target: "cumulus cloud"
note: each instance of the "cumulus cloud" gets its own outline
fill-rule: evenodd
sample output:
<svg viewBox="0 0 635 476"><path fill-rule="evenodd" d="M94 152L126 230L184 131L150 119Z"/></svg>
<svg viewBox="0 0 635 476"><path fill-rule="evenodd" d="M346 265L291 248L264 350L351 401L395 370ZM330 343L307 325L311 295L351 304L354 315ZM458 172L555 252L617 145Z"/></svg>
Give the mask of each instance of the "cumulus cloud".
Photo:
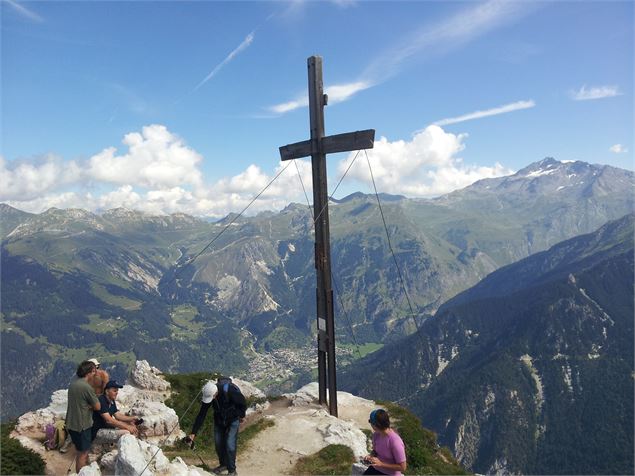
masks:
<svg viewBox="0 0 635 476"><path fill-rule="evenodd" d="M615 144L609 148L609 152L610 151L617 154L623 153L627 153L628 151L628 149L621 144Z"/></svg>
<svg viewBox="0 0 635 476"><path fill-rule="evenodd" d="M66 162L54 155L48 155L43 157L39 157L32 160L21 160L8 163L0 155L0 200L7 200L17 199L24 200L30 200L52 191L59 190L82 179L83 172L78 164L74 161Z"/></svg>
<svg viewBox="0 0 635 476"><path fill-rule="evenodd" d="M82 162L64 162L59 157L49 156L36 160L7 162L0 156L0 200L22 210L38 213L51 207L64 208L82 208L96 212L119 207L134 209L156 214L182 212L197 216L222 217L231 212L240 212L267 186L266 191L249 207L248 214L269 210L280 210L290 202L307 203L298 174L301 178L310 203L312 200L312 173L310 159L279 163L274 171L268 172L253 164L234 176L223 178L213 183L205 183L200 168L203 158L163 125L152 125L124 136L123 143L128 148L119 154L112 146ZM466 134L450 134L435 124L413 135L410 141L399 140L392 142L382 137L369 154L379 191L412 196L434 196L466 186L482 178L499 176L512 172L498 164L488 167L466 166L458 155L465 147ZM358 159L347 175L369 186L370 176L366 161ZM331 170L341 176L353 158L351 154Z"/></svg>
<svg viewBox="0 0 635 476"><path fill-rule="evenodd" d="M599 86L587 88L585 84L579 90L569 92L572 99L577 101L599 99L613 97L617 96L621 94L618 87L613 85L609 86Z"/></svg>
<svg viewBox="0 0 635 476"><path fill-rule="evenodd" d="M222 217L228 213L241 211L280 172L284 171L249 209L249 213L283 208L291 201L305 201L298 175L298 170L310 195L311 191L311 166L309 161L281 162L271 175L253 164L234 176L221 179L212 184L204 183L200 168L203 158L163 125L151 125L126 135L122 141L126 148L119 153L115 147L109 147L81 162L72 161L66 162L55 156L9 162L0 157L0 200L23 210L38 213L51 207L64 208L83 208L94 212L120 207L135 209L154 214L182 212L198 216Z"/></svg>
<svg viewBox="0 0 635 476"><path fill-rule="evenodd" d="M401 140L390 142L384 137L374 143L374 148L367 152L372 166L374 179L380 191L389 193L423 197L439 195L467 186L480 179L500 176L512 173L512 171L497 163L490 167L467 166L458 155L465 147L466 134L454 134L446 132L438 125L431 125L415 134L410 142ZM358 159L348 174L366 185L371 181L370 172L366 161ZM350 154L347 158L339 163L338 170L343 174L355 154Z"/></svg>
<svg viewBox="0 0 635 476"><path fill-rule="evenodd" d="M143 128L141 133L137 132L127 134L122 142L128 147L128 152L118 156L115 147L110 147L95 155L88 160L87 174L96 181L117 184L131 184L148 188L160 188L173 187L185 184L199 187L202 182L202 176L198 167L203 158L192 149L186 146L180 138L173 134L164 125L150 125Z"/></svg>

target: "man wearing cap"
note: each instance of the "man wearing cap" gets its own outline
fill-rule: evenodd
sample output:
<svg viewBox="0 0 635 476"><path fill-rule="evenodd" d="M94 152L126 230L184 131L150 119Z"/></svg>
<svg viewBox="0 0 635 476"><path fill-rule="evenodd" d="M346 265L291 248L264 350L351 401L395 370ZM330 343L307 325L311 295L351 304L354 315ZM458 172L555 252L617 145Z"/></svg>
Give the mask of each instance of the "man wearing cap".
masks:
<svg viewBox="0 0 635 476"><path fill-rule="evenodd" d="M79 365L76 371L77 378L70 385L68 391L68 398L65 424L74 445L78 453L76 459L76 472L79 473L82 467L87 466L88 462L88 454L92 444L91 433L92 420L91 415L92 411L100 411L100 403L93 389L87 380L91 376L95 373L96 367L94 363L90 361L83 361Z"/></svg>
<svg viewBox="0 0 635 476"><path fill-rule="evenodd" d="M136 425L141 421L137 416L130 416L123 413L117 408L116 399L120 388L124 387L115 380L111 380L106 383L104 394L99 396L100 409L93 412L93 416L92 439L94 440L99 430L103 428L109 429L114 428L119 429L119 436L126 434L138 435L138 429Z"/></svg>
<svg viewBox="0 0 635 476"><path fill-rule="evenodd" d="M104 388L106 384L109 380L109 374L105 370L101 369L100 362L96 358L92 358L87 361L93 362L96 367L96 372L89 377L88 382L93 388L97 396L104 394Z"/></svg>
<svg viewBox="0 0 635 476"><path fill-rule="evenodd" d="M237 437L240 424L244 419L246 410L246 400L238 387L227 377L219 377L216 384L210 381L205 384L202 390L201 407L192 428L189 438L192 442L203 423L209 407L214 409L214 434L215 448L219 461L219 466L211 470L217 474L226 474L236 476L236 468Z"/></svg>

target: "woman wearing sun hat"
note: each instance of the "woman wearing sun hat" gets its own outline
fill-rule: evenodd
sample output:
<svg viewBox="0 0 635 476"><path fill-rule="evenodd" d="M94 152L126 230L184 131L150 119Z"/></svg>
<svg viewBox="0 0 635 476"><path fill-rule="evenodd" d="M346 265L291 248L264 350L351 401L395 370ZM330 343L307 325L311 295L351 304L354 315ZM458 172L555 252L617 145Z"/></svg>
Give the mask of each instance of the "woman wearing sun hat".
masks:
<svg viewBox="0 0 635 476"><path fill-rule="evenodd" d="M390 421L388 413L382 409L377 409L370 412L369 422L373 428L372 442L373 452L364 458L364 462L370 465L364 474L369 475L383 475L400 476L407 466L406 460L405 447L401 438L390 426Z"/></svg>

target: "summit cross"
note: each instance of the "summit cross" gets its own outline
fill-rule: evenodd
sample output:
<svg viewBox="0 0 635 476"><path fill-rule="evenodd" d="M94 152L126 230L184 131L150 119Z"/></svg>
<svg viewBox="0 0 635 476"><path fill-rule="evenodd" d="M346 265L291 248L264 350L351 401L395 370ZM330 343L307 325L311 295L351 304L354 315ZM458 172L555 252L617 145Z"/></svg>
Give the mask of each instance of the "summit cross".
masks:
<svg viewBox="0 0 635 476"><path fill-rule="evenodd" d="M334 309L332 284L326 160L326 154L373 148L375 131L372 129L329 136L325 136L324 119L324 108L329 99L323 91L322 60L321 56L312 56L307 59L310 121L310 140L294 143L279 148L282 161L311 156L312 167L315 232L315 263L317 279L316 297L317 305L317 331L319 402L324 406L327 402L327 380L329 393L328 404L330 414L338 417L337 402ZM327 376L327 359L328 361L328 379Z"/></svg>

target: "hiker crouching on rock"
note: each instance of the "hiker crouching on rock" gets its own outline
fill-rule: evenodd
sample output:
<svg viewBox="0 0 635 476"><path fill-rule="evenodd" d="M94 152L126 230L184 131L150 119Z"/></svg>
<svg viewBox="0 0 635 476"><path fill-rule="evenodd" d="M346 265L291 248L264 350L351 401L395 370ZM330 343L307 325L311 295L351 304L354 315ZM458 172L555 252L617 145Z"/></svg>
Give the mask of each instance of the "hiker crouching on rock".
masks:
<svg viewBox="0 0 635 476"><path fill-rule="evenodd" d="M219 465L211 471L217 474L223 474L236 475L236 463L237 441L239 426L244 419L246 410L246 403L245 398L238 387L228 377L220 377L215 385L211 382L207 382L202 389L202 403L188 439L193 441L204 420L210 405L214 411L214 434L215 448L219 461Z"/></svg>
<svg viewBox="0 0 635 476"><path fill-rule="evenodd" d="M92 437L91 430L93 422L92 417L92 410L99 411L101 407L98 399L92 387L88 382L88 378L96 373L96 367L94 363L89 361L84 361L79 364L76 373L77 377L70 385L68 391L68 398L66 416L66 427L76 448L78 453L76 457L76 472L79 473L81 468L88 465L88 454L92 444Z"/></svg>
<svg viewBox="0 0 635 476"><path fill-rule="evenodd" d="M118 436L126 434L138 435L138 431L137 424L141 423L142 419L122 413L117 407L116 400L119 390L124 387L115 380L111 380L106 383L103 395L99 396L100 409L93 412L92 440L96 439L97 433L100 429L119 429Z"/></svg>
<svg viewBox="0 0 635 476"><path fill-rule="evenodd" d="M406 461L405 446L401 438L395 431L390 428L390 421L388 413L382 409L377 409L370 412L369 422L373 430L372 441L373 452L364 458L364 463L371 465L364 473L366 475L384 475L401 476L401 472L406 470L407 465Z"/></svg>

